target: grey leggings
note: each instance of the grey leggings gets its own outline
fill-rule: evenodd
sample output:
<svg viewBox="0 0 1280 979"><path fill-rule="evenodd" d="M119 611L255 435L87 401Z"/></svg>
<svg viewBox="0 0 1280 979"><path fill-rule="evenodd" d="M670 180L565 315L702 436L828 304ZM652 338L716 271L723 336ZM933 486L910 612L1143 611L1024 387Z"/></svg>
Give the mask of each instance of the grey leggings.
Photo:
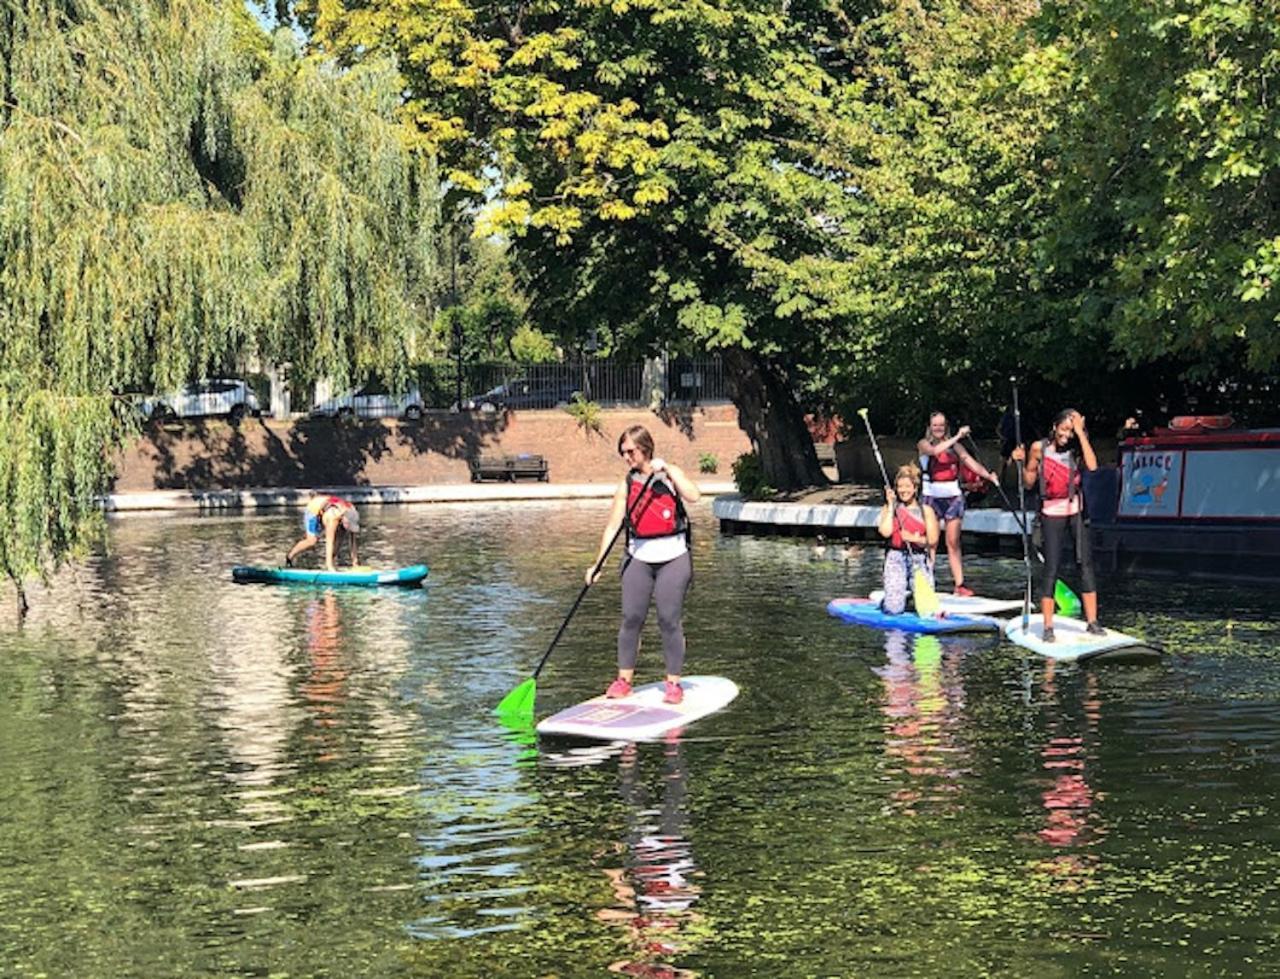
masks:
<svg viewBox="0 0 1280 979"><path fill-rule="evenodd" d="M628 558L622 574L622 622L618 633L617 658L619 671L634 669L638 653L640 634L646 618L651 597L656 604L667 675L681 675L685 653L685 640L682 623L683 602L692 578L691 555L687 552L662 564L651 564Z"/></svg>
<svg viewBox="0 0 1280 979"><path fill-rule="evenodd" d="M897 615L904 612L908 593L913 591L911 561L906 550L895 550L891 548L886 550L883 574L884 596L880 605L884 612L891 615ZM923 571L927 580L932 584L933 580L932 568L922 550L918 549L913 551L915 567Z"/></svg>

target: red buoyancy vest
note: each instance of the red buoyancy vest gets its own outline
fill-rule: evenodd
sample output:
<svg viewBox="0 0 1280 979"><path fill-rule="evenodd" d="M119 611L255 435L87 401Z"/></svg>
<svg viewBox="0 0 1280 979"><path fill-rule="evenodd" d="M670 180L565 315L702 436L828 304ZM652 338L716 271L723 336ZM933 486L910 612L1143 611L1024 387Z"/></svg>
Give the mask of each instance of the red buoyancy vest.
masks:
<svg viewBox="0 0 1280 979"><path fill-rule="evenodd" d="M951 450L945 451L929 456L928 475L930 482L948 482L957 480L959 473L959 455Z"/></svg>
<svg viewBox="0 0 1280 979"><path fill-rule="evenodd" d="M902 529L911 534L926 535L927 529L922 509L919 516L905 505L898 503L896 510L896 518L890 543L890 547L895 550L905 550L905 543L902 537Z"/></svg>
<svg viewBox="0 0 1280 979"><path fill-rule="evenodd" d="M1074 464L1074 460L1069 451L1063 452L1052 451L1052 442L1047 439L1043 442L1040 475L1040 492L1043 500L1069 499L1079 495L1082 479L1082 475ZM1060 460L1064 457L1068 460L1065 464Z"/></svg>
<svg viewBox="0 0 1280 979"><path fill-rule="evenodd" d="M331 495L324 497L314 497L308 503L305 509L318 516L331 508L347 509L352 508L352 504L338 496Z"/></svg>
<svg viewBox="0 0 1280 979"><path fill-rule="evenodd" d="M990 483L965 463L960 466L959 479L962 490L969 494L985 493Z"/></svg>
<svg viewBox="0 0 1280 979"><path fill-rule="evenodd" d="M688 521L678 494L667 481L659 476L654 478L648 489L644 489L644 479L635 471L628 476L627 511L628 536L643 539L664 537L687 532Z"/></svg>

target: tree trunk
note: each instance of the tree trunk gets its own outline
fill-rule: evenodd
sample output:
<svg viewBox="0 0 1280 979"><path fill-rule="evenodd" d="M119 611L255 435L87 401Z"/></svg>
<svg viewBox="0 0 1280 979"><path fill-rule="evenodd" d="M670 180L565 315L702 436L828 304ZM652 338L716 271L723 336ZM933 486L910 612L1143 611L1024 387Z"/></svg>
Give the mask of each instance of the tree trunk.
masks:
<svg viewBox="0 0 1280 979"><path fill-rule="evenodd" d="M732 399L738 411L740 428L746 433L759 457L766 482L777 490L791 490L814 485L826 485L828 481L818 462L811 435L805 422L804 414L788 383L784 369L752 351L739 348L730 348L723 351L722 358Z"/></svg>

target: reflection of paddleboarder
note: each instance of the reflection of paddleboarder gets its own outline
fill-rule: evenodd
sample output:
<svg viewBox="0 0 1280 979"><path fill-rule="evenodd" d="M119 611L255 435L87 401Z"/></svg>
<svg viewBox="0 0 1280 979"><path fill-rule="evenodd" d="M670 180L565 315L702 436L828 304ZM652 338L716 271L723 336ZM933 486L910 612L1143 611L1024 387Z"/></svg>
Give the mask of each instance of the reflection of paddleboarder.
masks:
<svg viewBox="0 0 1280 979"><path fill-rule="evenodd" d="M308 673L298 689L312 715L312 726L317 729L315 736L319 743L318 761L331 761L339 756L331 735L324 734L322 730L340 727L339 711L346 698L347 670L343 660L343 635L337 596L331 590L327 590L306 608L306 640L309 665Z"/></svg>
<svg viewBox="0 0 1280 979"><path fill-rule="evenodd" d="M630 811L623 868L604 870L614 890L616 906L597 913L600 920L624 926L628 929L628 957L610 965L609 970L623 975L669 979L693 976L691 972L664 961L690 950L680 931L684 925L695 918L692 908L702 891L691 879L699 874L685 830L686 773L679 736L671 735L663 746L662 791L660 805L652 805L646 784L639 778L640 751L634 742L626 747L619 761L620 792Z"/></svg>
<svg viewBox="0 0 1280 979"><path fill-rule="evenodd" d="M882 706L886 754L901 763L904 774L912 776L890 795L893 806L905 815L916 815L921 801L935 801L939 796L925 796L926 787L940 794L960 791L963 784L958 777L963 770L957 763L964 756L950 729L961 720L965 695L954 665L948 664L943 644L934 636L913 636L894 629L887 634L885 644L887 664L874 670L884 682Z"/></svg>
<svg viewBox="0 0 1280 979"><path fill-rule="evenodd" d="M1040 795L1045 821L1037 836L1055 852L1045 867L1060 887L1075 889L1083 885L1091 875L1097 858L1083 851L1106 832L1097 822L1095 803L1098 797L1088 780L1088 737L1096 732L1100 716L1101 703L1097 693L1097 680L1093 674L1084 674L1087 698L1084 702L1084 729L1071 731L1056 730L1051 732L1040 753L1046 781ZM1042 700L1047 703L1061 703L1056 683L1056 665L1051 659L1046 666Z"/></svg>

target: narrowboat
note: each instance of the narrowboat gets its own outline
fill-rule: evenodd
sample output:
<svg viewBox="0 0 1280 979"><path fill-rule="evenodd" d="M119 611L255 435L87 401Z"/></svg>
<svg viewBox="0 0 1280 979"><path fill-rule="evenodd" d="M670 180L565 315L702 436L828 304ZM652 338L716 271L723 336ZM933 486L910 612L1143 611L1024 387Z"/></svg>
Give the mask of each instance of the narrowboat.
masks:
<svg viewBox="0 0 1280 979"><path fill-rule="evenodd" d="M1235 429L1229 416L1180 416L1150 435L1128 438L1120 444L1119 466L1094 472L1087 487L1095 557L1101 568L1115 571L1160 570L1196 575L1280 578L1280 429Z"/></svg>

